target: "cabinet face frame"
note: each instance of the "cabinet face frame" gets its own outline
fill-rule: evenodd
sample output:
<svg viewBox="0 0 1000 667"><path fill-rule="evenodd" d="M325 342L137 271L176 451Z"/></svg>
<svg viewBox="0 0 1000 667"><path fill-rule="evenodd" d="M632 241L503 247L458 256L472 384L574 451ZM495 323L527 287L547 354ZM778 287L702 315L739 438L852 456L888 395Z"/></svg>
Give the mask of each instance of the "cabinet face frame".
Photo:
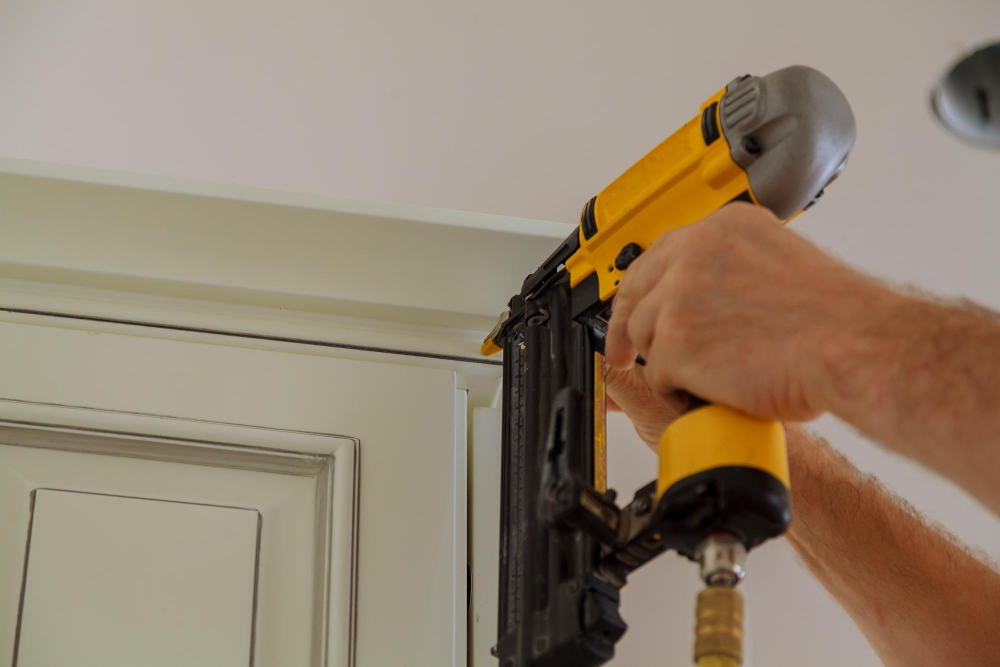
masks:
<svg viewBox="0 0 1000 667"><path fill-rule="evenodd" d="M0 399L0 444L10 446L233 469L310 477L315 482L315 534L313 546L313 580L315 584L312 605L313 640L310 664L354 666L356 646L357 542L359 504L360 442L355 438L341 435L293 431L227 423L189 420L165 415L141 414L102 410L103 416L119 423L122 430L64 427L68 412L94 409L6 399ZM294 447L297 440L302 450L240 444L240 439L245 441L250 430L255 441L272 435L280 438L282 447ZM149 436L166 419L185 436ZM28 571L24 566L20 575L21 605ZM17 624L19 633L22 609L19 605ZM30 531L31 512L24 518ZM23 418L10 418L12 412ZM193 437L198 431L204 439Z"/></svg>

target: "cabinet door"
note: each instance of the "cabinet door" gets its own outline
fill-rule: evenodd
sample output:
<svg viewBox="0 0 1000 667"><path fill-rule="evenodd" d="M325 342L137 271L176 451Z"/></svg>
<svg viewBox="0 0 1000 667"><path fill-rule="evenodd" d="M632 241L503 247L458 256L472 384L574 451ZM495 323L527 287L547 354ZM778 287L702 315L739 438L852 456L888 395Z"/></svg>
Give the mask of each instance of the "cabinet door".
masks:
<svg viewBox="0 0 1000 667"><path fill-rule="evenodd" d="M333 666L454 665L464 661L466 592L464 392L457 392L452 371L237 347L238 339L169 340L153 329L118 334L48 326L52 319L0 323L0 657L19 666L84 665L329 665Z"/></svg>

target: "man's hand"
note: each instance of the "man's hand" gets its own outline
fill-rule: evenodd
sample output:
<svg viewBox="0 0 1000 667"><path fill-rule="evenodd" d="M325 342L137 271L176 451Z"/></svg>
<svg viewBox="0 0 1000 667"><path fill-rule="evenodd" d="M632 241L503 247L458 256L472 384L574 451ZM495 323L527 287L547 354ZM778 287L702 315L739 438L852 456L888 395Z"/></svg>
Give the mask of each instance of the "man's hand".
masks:
<svg viewBox="0 0 1000 667"><path fill-rule="evenodd" d="M731 204L699 222L664 235L629 268L622 280L608 332L606 350L611 368L630 369L638 352L648 361L643 376L655 393L666 393L680 387L706 399L736 407L758 417L795 421L811 420L830 407L826 404L823 353L860 322L870 323L874 305L894 295L842 265L784 226L766 209L746 204Z"/></svg>
<svg viewBox="0 0 1000 667"><path fill-rule="evenodd" d="M610 367L629 370L638 352L646 358L647 366L637 375L654 395L671 395L680 388L710 401L735 407L756 417L796 422L830 411L883 444L951 478L1000 515L1000 490L995 481L1000 472L1000 318L984 309L944 305L891 291L847 268L781 224L765 208L733 203L695 224L667 233L633 263L622 279L609 327L605 350ZM653 429L639 428L646 438Z"/></svg>
<svg viewBox="0 0 1000 667"><path fill-rule="evenodd" d="M607 403L608 409L622 411L629 417L641 439L654 451L658 451L660 437L665 429L689 407L689 396L683 392L675 391L662 392L653 390L646 381L644 367L634 366L626 371L608 367L606 381Z"/></svg>

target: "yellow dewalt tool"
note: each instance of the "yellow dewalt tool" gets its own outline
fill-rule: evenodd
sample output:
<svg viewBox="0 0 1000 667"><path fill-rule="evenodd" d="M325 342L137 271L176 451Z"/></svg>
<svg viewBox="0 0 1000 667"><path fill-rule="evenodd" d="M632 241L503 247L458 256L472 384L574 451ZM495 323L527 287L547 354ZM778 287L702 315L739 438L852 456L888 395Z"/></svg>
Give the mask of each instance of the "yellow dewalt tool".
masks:
<svg viewBox="0 0 1000 667"><path fill-rule="evenodd" d="M811 206L843 168L855 138L855 121L847 100L831 80L811 68L795 66L762 77L740 76L703 103L697 115L584 205L579 226L524 283L482 346L486 356L504 349L503 438L498 642L495 651L501 667L595 667L609 661L626 626L618 614L619 592L629 573L668 548L698 562L707 587L698 598L694 658L700 667L742 665L742 601L735 587L743 577L747 551L785 531L791 518L787 455L782 424L754 419L729 408L692 399L692 409L667 428L660 441L658 479L638 490L625 508L615 505L615 492L606 489L603 348L611 303L626 268L663 233L698 221L729 202L742 201L765 206L786 222Z"/></svg>

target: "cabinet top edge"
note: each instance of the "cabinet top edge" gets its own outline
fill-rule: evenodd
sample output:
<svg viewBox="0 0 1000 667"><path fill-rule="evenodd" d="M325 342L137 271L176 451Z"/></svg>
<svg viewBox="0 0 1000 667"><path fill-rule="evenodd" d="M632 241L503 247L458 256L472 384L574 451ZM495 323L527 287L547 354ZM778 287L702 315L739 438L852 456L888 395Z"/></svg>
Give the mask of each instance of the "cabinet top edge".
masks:
<svg viewBox="0 0 1000 667"><path fill-rule="evenodd" d="M8 175L159 192L184 196L211 198L323 211L348 216L401 221L544 238L563 239L572 227L565 223L397 203L381 202L277 190L234 184L200 181L161 175L119 171L101 168L48 162L0 156L0 179Z"/></svg>

